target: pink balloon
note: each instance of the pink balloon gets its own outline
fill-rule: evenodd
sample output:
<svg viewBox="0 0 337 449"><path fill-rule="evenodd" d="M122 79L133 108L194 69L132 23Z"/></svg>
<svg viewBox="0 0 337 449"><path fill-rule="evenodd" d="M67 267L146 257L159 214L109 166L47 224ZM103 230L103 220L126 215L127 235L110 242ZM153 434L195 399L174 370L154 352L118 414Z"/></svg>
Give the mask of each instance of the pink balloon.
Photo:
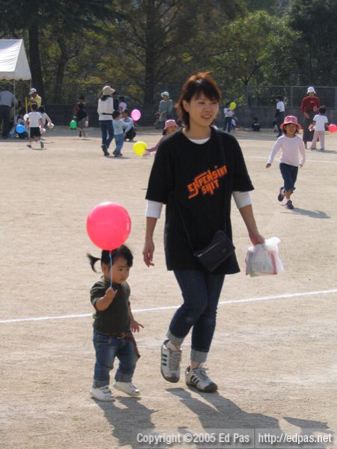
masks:
<svg viewBox="0 0 337 449"><path fill-rule="evenodd" d="M141 112L137 109L133 109L131 112L131 117L134 121L138 121L141 117Z"/></svg>
<svg viewBox="0 0 337 449"><path fill-rule="evenodd" d="M337 131L337 125L335 124L329 124L328 126L328 130L333 133Z"/></svg>
<svg viewBox="0 0 337 449"><path fill-rule="evenodd" d="M125 242L130 234L131 226L131 219L126 209L122 206L116 203L108 202L103 202L94 207L88 215L86 225L88 236L94 244L103 250L108 250L110 251L117 248Z"/></svg>

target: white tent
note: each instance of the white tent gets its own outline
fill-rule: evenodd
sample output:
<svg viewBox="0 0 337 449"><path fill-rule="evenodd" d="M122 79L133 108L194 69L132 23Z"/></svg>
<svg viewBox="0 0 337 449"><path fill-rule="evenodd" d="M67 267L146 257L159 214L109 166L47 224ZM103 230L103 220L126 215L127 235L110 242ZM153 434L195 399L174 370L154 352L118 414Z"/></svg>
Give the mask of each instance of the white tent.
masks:
<svg viewBox="0 0 337 449"><path fill-rule="evenodd" d="M0 79L13 80L31 80L31 73L26 54L23 41L22 39L0 39Z"/></svg>

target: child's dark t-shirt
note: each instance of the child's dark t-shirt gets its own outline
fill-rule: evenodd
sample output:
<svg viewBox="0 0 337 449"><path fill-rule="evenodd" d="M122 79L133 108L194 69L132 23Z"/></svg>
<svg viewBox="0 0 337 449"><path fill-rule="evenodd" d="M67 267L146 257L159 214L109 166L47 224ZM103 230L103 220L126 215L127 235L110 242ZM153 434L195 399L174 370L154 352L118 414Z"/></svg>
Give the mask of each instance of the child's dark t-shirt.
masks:
<svg viewBox="0 0 337 449"><path fill-rule="evenodd" d="M94 320L93 327L99 332L106 335L111 335L111 336L120 334L131 331L130 330L129 302L130 290L129 284L125 282L121 284L112 284L113 289L117 290L117 293L111 305L104 311L99 311L96 309L94 316ZM98 299L104 296L106 291L110 287L110 283L106 281L103 278L94 284L90 291L90 298L91 302L94 307Z"/></svg>
<svg viewBox="0 0 337 449"><path fill-rule="evenodd" d="M192 143L180 130L167 138L160 144L154 161L149 180L146 199L166 204L165 239L165 253L168 270L183 269L202 269L192 252L201 249L208 245L217 230L223 229L231 239L232 233L230 215L232 191L239 191L245 192L253 189L246 167L240 146L233 136L212 128L211 137L205 144ZM234 254L214 272L229 274L239 272L239 267Z"/></svg>

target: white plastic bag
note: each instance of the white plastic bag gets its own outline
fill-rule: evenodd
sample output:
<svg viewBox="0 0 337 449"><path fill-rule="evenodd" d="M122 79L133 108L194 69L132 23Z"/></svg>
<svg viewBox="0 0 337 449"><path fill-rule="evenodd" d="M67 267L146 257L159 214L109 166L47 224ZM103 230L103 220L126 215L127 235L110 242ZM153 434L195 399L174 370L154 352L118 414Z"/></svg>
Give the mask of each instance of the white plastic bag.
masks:
<svg viewBox="0 0 337 449"><path fill-rule="evenodd" d="M284 270L282 262L279 255L278 246L280 239L276 237L273 237L265 240L264 244L258 244L254 246L249 247L247 253L245 261L246 263L246 274L252 276L270 275L274 275Z"/></svg>

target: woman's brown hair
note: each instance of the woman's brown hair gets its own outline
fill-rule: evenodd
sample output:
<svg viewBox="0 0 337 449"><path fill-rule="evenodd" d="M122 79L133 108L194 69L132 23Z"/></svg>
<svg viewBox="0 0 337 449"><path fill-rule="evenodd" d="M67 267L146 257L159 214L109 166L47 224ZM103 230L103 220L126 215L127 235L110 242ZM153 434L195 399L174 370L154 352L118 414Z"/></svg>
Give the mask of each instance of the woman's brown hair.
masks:
<svg viewBox="0 0 337 449"><path fill-rule="evenodd" d="M191 98L195 96L199 97L202 93L211 100L214 100L220 103L221 93L215 81L209 72L200 72L189 77L184 84L178 101L175 106L178 114L184 125L188 128L190 127L189 113L184 109L183 105L183 101L190 102Z"/></svg>

